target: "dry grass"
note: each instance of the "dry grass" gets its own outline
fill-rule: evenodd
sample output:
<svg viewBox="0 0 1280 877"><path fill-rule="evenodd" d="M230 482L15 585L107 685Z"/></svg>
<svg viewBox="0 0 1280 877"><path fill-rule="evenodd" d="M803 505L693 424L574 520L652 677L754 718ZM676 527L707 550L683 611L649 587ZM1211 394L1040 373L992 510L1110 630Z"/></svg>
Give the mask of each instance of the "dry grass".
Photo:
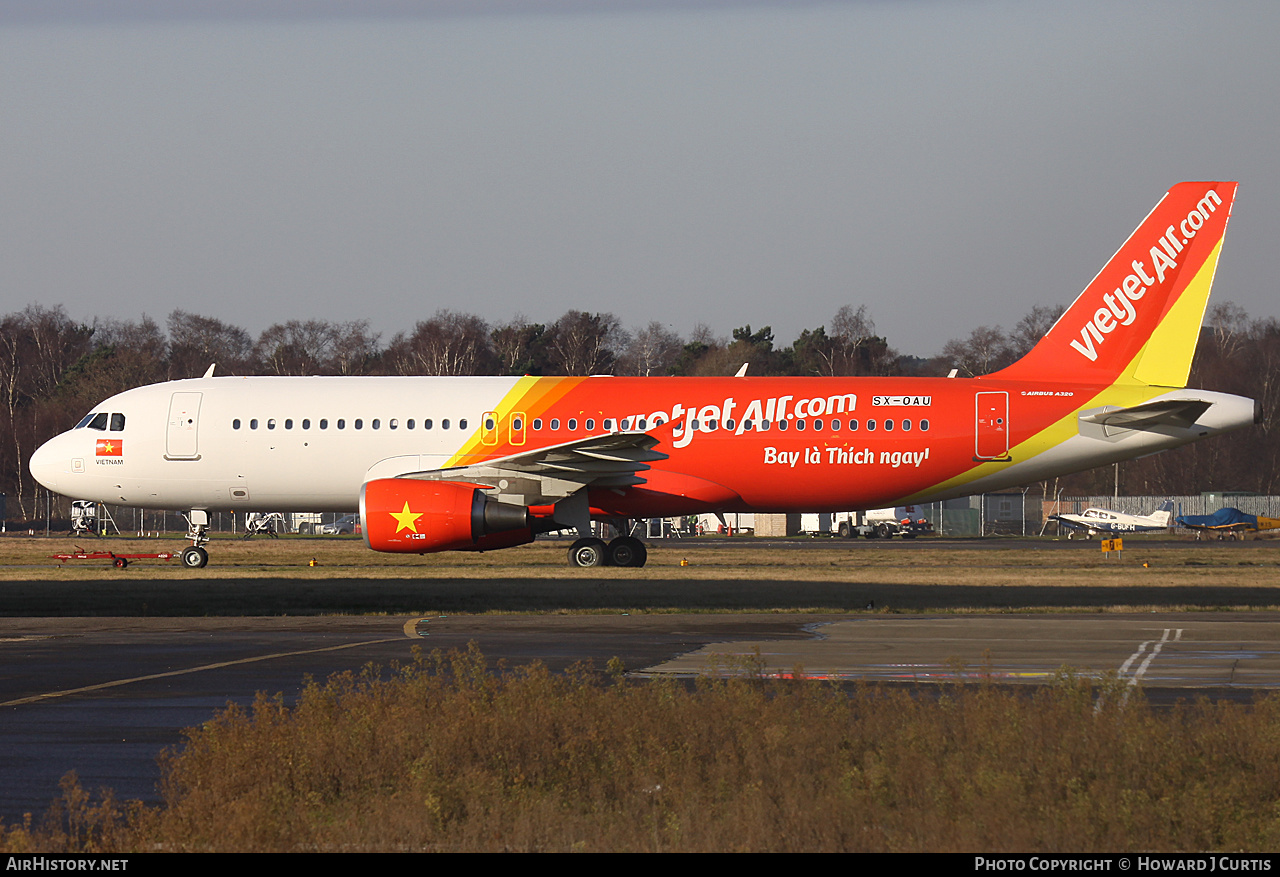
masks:
<svg viewBox="0 0 1280 877"><path fill-rule="evenodd" d="M608 851L1230 851L1275 849L1280 842L1280 699L1268 698L1251 707L1202 703L1157 712L1069 674L1027 696L983 684L951 687L934 694L865 688L850 692L811 681L765 682L746 666L741 677L684 687L672 682L634 683L584 669L561 677L536 667L497 673L474 653L424 656L387 679L347 673L307 687L296 707L263 696L249 709L232 707L188 735L186 746L164 759L164 805L154 809L89 798L70 777L61 804L42 822L0 831L0 847L12 852L437 850Z"/></svg>
<svg viewBox="0 0 1280 877"><path fill-rule="evenodd" d="M1202 577L1206 570L1228 568L1247 583L1264 580L1280 569L1280 541L1180 545L1129 538L1122 556L1103 557L1096 542L1061 547L1036 539L991 542L963 541L879 544L815 541L752 544L749 539L651 542L648 566L634 570L571 569L565 561L569 540L544 542L492 552L452 552L422 556L389 555L367 550L358 538L287 537L277 540L215 539L209 546L211 561L205 569L185 570L176 561L136 560L124 571L112 570L108 561L55 561L49 555L84 550L126 554L180 551L184 544L176 535L167 539L23 537L0 538L0 582L53 576L63 580L89 580L118 575L133 580L166 580L179 576L189 580L297 577L316 580L331 578L397 578L436 579L512 577L569 580L597 579L604 575L627 580L665 579L677 574L687 580L725 579L822 581L847 579L854 570L861 579L934 584L1009 583L1076 584L1083 572L1100 583L1125 583L1132 575L1149 574L1171 582Z"/></svg>
<svg viewBox="0 0 1280 877"><path fill-rule="evenodd" d="M210 566L189 571L172 562L142 559L119 571L103 561L52 562L47 555L73 549L70 539L0 538L0 614L12 616L127 616L380 614L523 612L863 612L872 601L878 612L926 612L1277 608L1280 604L1280 542L1173 544L1130 539L1122 557L1105 558L1095 544L1023 540L896 543L799 542L763 544L749 540L700 540L654 544L645 569L574 569L565 564L566 543L542 543L483 554L459 552L408 557L368 552L358 539L214 540ZM178 539L161 541L113 539L78 543L83 547L137 554L182 546Z"/></svg>

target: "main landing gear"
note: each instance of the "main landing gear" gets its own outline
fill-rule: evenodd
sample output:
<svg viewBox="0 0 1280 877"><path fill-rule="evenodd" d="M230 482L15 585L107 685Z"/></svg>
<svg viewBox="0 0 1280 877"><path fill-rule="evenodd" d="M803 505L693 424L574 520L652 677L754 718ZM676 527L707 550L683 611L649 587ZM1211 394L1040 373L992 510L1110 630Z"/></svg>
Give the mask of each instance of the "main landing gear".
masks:
<svg viewBox="0 0 1280 877"><path fill-rule="evenodd" d="M639 539L629 536L619 536L606 544L603 540L595 537L581 538L574 542L568 552L568 558L571 565L586 568L604 566L635 567L643 567L647 559L647 551L644 545Z"/></svg>

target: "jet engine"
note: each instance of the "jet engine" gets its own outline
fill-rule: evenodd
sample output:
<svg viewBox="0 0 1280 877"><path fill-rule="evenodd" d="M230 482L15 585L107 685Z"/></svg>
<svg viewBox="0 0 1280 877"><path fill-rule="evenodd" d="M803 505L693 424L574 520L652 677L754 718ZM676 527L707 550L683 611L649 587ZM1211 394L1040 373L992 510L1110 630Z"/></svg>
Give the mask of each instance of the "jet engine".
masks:
<svg viewBox="0 0 1280 877"><path fill-rule="evenodd" d="M377 551L420 554L451 550L485 550L507 547L532 541L533 533L528 508L496 501L487 496L484 486L466 482L428 481L406 478L389 478L369 481L362 486L360 504L364 539L368 547Z"/></svg>

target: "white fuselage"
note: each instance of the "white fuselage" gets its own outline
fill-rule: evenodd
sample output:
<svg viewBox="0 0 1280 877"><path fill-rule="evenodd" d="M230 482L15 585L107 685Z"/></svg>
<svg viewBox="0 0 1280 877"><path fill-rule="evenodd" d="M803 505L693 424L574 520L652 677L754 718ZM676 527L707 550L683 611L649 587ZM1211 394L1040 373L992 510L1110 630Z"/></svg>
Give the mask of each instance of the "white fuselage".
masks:
<svg viewBox="0 0 1280 877"><path fill-rule="evenodd" d="M127 391L104 402L94 411L123 415L123 430L110 429L76 428L51 439L34 453L30 469L42 484L64 495L108 503L155 508L234 510L306 509L320 511L351 511L369 472L382 459L414 457L416 466L400 461L399 471L439 468L456 453L466 434L473 432L487 400L501 398L517 378L473 378L464 382L415 378L239 378L221 377L171 382ZM120 442L119 453L100 452L99 441Z"/></svg>

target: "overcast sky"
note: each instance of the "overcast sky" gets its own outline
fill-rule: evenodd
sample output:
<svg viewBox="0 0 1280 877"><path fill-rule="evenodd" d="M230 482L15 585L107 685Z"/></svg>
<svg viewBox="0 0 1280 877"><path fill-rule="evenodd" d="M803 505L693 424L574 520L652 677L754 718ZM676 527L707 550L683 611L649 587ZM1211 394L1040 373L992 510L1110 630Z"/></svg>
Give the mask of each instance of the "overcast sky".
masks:
<svg viewBox="0 0 1280 877"><path fill-rule="evenodd" d="M1242 182L1213 294L1259 316L1280 316L1273 265L1280 240L1280 4L1225 2L717 2L556 0L192 3L143 2L0 0L0 314L37 302L64 305L73 317L164 318L176 308L225 319L254 333L284 319L368 320L385 338L442 308L550 322L570 308L614 312L631 329L656 319L685 334L701 321L723 336L739 325L772 326L780 344L829 320L842 304L866 304L881 333L900 351L927 356L981 324L1012 325L1036 304L1069 304L1172 183L1191 178Z"/></svg>

